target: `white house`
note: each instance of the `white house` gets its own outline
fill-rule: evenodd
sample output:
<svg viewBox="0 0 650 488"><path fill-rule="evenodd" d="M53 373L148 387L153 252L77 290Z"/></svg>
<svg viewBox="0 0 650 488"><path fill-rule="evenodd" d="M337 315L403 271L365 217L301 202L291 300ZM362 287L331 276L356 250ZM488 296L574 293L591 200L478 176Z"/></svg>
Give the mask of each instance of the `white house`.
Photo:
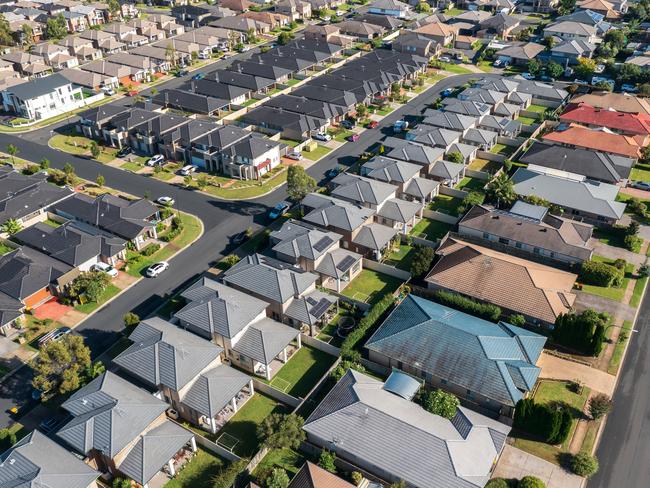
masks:
<svg viewBox="0 0 650 488"><path fill-rule="evenodd" d="M396 0L378 0L369 6L369 13L374 14L386 15L399 18L404 18L408 17L411 10L411 6Z"/></svg>

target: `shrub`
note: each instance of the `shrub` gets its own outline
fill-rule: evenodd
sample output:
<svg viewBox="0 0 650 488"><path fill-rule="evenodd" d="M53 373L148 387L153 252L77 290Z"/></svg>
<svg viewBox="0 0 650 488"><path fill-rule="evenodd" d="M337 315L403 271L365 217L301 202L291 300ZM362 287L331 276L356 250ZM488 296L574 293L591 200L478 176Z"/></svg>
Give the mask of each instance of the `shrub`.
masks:
<svg viewBox="0 0 650 488"><path fill-rule="evenodd" d="M411 274L415 277L420 277L429 271L431 267L431 264L435 256L435 252L434 249L428 246L416 245L414 252L414 256L411 265Z"/></svg>
<svg viewBox="0 0 650 488"><path fill-rule="evenodd" d="M125 327L130 328L128 327L133 327L139 324L140 322L140 318L137 314L130 312L123 316L123 320Z"/></svg>
<svg viewBox="0 0 650 488"><path fill-rule="evenodd" d="M594 457L585 452L581 452L572 457L570 465L572 470L575 474L580 476L588 478L594 475L598 471L599 467L598 460Z"/></svg>
<svg viewBox="0 0 650 488"><path fill-rule="evenodd" d="M365 372L365 368L360 362L348 360L343 360L331 371L330 376L337 383L346 373L350 369L360 372Z"/></svg>
<svg viewBox="0 0 650 488"><path fill-rule="evenodd" d="M507 481L501 478L495 478L488 481L488 482L485 486L485 488L509 488Z"/></svg>
<svg viewBox="0 0 650 488"><path fill-rule="evenodd" d="M0 430L0 449L4 452L15 444L17 439L15 433L6 428Z"/></svg>
<svg viewBox="0 0 650 488"><path fill-rule="evenodd" d="M364 477L363 476L360 472L356 471L353 471L351 474L351 478L354 484L357 486L361 483Z"/></svg>
<svg viewBox="0 0 650 488"><path fill-rule="evenodd" d="M544 482L538 478L533 476L526 476L518 482L517 488L547 488Z"/></svg>
<svg viewBox="0 0 650 488"><path fill-rule="evenodd" d="M235 265L236 264L242 259L238 256L234 254L230 254L222 259L221 263L228 269Z"/></svg>
<svg viewBox="0 0 650 488"><path fill-rule="evenodd" d="M591 309L587 309L579 314L574 313L562 314L557 318L552 334L553 342L596 356L602 351L602 345L605 339L605 331L610 321L610 316L606 313L600 313Z"/></svg>
<svg viewBox="0 0 650 488"><path fill-rule="evenodd" d="M357 327L352 330L341 345L341 355L343 356L347 353L351 352L364 338L369 331L373 328L393 305L395 302L395 298L392 294L388 294L378 302L371 308L367 314L359 323Z"/></svg>
<svg viewBox="0 0 650 488"><path fill-rule="evenodd" d="M624 245L626 249L630 251L635 253L639 253L644 239L636 235L629 235L629 234L624 237Z"/></svg>
<svg viewBox="0 0 650 488"><path fill-rule="evenodd" d="M286 471L282 468L274 468L271 472L267 478L265 484L266 488L286 488L289 484L290 480L288 476Z"/></svg>
<svg viewBox="0 0 650 488"><path fill-rule="evenodd" d="M457 397L450 393L445 392L439 389L431 391L427 391L420 395L419 400L424 409L432 413L443 417L447 419L452 419L455 415L460 403Z"/></svg>
<svg viewBox="0 0 650 488"><path fill-rule="evenodd" d="M614 286L615 287L621 286L624 278L624 270L619 269L609 264L590 260L582 263L580 274L580 279L586 284L597 286L610 287Z"/></svg>
<svg viewBox="0 0 650 488"><path fill-rule="evenodd" d="M456 293L441 290L435 292L434 297L435 301L442 304L485 319L495 322L498 320L502 312L500 307L492 304L479 302Z"/></svg>
<svg viewBox="0 0 650 488"><path fill-rule="evenodd" d="M559 444L565 441L569 434L572 422L572 416L569 408L562 406L562 408L555 408L545 404L536 403L532 398L521 399L517 404L515 409L514 426L518 429L529 433L539 437L549 444Z"/></svg>
<svg viewBox="0 0 650 488"><path fill-rule="evenodd" d="M27 175L32 175L39 171L40 169L39 165L34 164L30 164L23 168L23 173Z"/></svg>
<svg viewBox="0 0 650 488"><path fill-rule="evenodd" d="M468 210L475 205L480 205L485 201L485 196L483 193L475 191L471 191L463 198L463 203L459 206L458 211L461 214L465 213Z"/></svg>
<svg viewBox="0 0 650 488"><path fill-rule="evenodd" d="M130 488L132 487L131 480L123 478L115 478L112 483L112 488Z"/></svg>
<svg viewBox="0 0 650 488"><path fill-rule="evenodd" d="M608 414L612 407L612 401L610 397L603 393L599 393L590 398L588 405L588 409L589 413L593 420L597 420Z"/></svg>
<svg viewBox="0 0 650 488"><path fill-rule="evenodd" d="M241 472L245 469L248 464L249 460L245 458L240 459L240 460L229 463L219 471L212 481L212 488L231 488L234 483Z"/></svg>
<svg viewBox="0 0 650 488"><path fill-rule="evenodd" d="M508 323L515 326L522 327L526 324L526 320L524 316L521 314L511 314L508 319Z"/></svg>
<svg viewBox="0 0 650 488"><path fill-rule="evenodd" d="M167 207L162 207L159 211L160 218L163 220L165 220L171 216L172 216L173 212L173 210L171 208Z"/></svg>
<svg viewBox="0 0 650 488"><path fill-rule="evenodd" d="M150 244L140 251L143 256L151 256L157 252L159 249L160 251L161 245L159 244Z"/></svg>
<svg viewBox="0 0 650 488"><path fill-rule="evenodd" d="M627 203L627 208L633 213L641 217L645 216L647 212L647 205L638 198L631 198Z"/></svg>
<svg viewBox="0 0 650 488"><path fill-rule="evenodd" d="M318 465L322 468L332 473L336 473L337 469L335 464L336 458L336 453L323 449L325 450L322 450L319 458Z"/></svg>

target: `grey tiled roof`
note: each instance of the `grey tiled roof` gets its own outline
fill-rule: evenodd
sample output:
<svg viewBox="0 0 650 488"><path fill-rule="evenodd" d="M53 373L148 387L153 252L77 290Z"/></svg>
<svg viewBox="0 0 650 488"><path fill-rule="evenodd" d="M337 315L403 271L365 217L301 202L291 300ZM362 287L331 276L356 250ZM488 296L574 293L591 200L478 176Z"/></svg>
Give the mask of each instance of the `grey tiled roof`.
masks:
<svg viewBox="0 0 650 488"><path fill-rule="evenodd" d="M403 223L409 222L422 208L422 204L418 202L412 202L396 198L392 198L384 203L378 213L378 216L398 222Z"/></svg>
<svg viewBox="0 0 650 488"><path fill-rule="evenodd" d="M61 406L74 417L57 432L57 436L81 454L86 454L94 448L112 458L128 445L167 409L168 405L147 392L138 388L129 382L107 371L76 392Z"/></svg>
<svg viewBox="0 0 650 488"><path fill-rule="evenodd" d="M339 278L343 277L353 264L361 260L362 256L354 252L342 248L338 248L328 253L321 261L316 268L316 271L321 274L335 278ZM351 260L347 260L345 266L341 266L342 262L348 257L354 258L354 262L350 264L346 264Z"/></svg>
<svg viewBox="0 0 650 488"><path fill-rule="evenodd" d="M428 165L441 158L444 153L444 149L437 147L431 147L407 141L403 141L403 144L391 150L387 155L388 157L397 159L422 165Z"/></svg>
<svg viewBox="0 0 650 488"><path fill-rule="evenodd" d="M371 223L371 224L363 226L357 235L353 240L354 243L372 250L381 250L397 235L398 231L391 227L375 223Z"/></svg>
<svg viewBox="0 0 650 488"><path fill-rule="evenodd" d="M404 189L404 193L413 197L421 199L429 197L432 193L440 184L440 182L427 178L415 177L408 183Z"/></svg>
<svg viewBox="0 0 650 488"><path fill-rule="evenodd" d="M477 117L476 117L433 109L427 109L424 113L425 117L422 122L424 124L448 129L452 130L463 131L475 125L477 121Z"/></svg>
<svg viewBox="0 0 650 488"><path fill-rule="evenodd" d="M0 456L0 486L8 488L88 488L101 475L72 454L37 430L36 429L20 440L11 448Z"/></svg>
<svg viewBox="0 0 650 488"><path fill-rule="evenodd" d="M11 322L22 315L22 310L24 306L22 302L1 292L0 293L0 327L10 323Z"/></svg>
<svg viewBox="0 0 650 488"><path fill-rule="evenodd" d="M361 174L366 177L389 183L403 183L408 181L419 173L421 169L420 165L410 163L382 156L375 156L364 164L361 168Z"/></svg>
<svg viewBox="0 0 650 488"><path fill-rule="evenodd" d="M270 236L272 247L278 257L287 256L296 260L300 258L305 258L311 260L317 259L338 243L342 236L333 232L324 231L308 224L291 219L283 224L280 229L272 232Z"/></svg>
<svg viewBox="0 0 650 488"><path fill-rule="evenodd" d="M232 345L233 350L265 365L270 364L275 357L294 339L300 334L300 331L275 321L269 318L263 318L249 326L238 340Z"/></svg>
<svg viewBox="0 0 650 488"><path fill-rule="evenodd" d="M361 373L349 370L319 405L305 422L304 431L322 441L327 449L332 449L340 456L370 469L374 466L389 474L395 479L402 479L410 486L425 488L473 488L484 486L503 447L510 427L460 406L453 421L429 413L418 405L383 389L383 383Z"/></svg>
<svg viewBox="0 0 650 488"><path fill-rule="evenodd" d="M118 470L141 485L147 484L164 465L194 437L193 433L174 422L165 420L162 424L139 436L136 442L127 455L117 466Z"/></svg>
<svg viewBox="0 0 650 488"><path fill-rule="evenodd" d="M546 341L545 337L505 323L495 324L410 294L390 315L368 341L364 347L375 352L433 375L459 388L468 390L505 405L512 406L533 388L540 372L536 364Z"/></svg>
<svg viewBox="0 0 650 488"><path fill-rule="evenodd" d="M269 304L263 301L208 278L202 278L181 294L189 303L175 314L176 318L187 323L197 329L205 332L204 336L211 339L213 334L217 334L227 338L232 338L258 316L265 311Z"/></svg>
<svg viewBox="0 0 650 488"><path fill-rule="evenodd" d="M337 299L332 295L315 289L314 291L300 298L294 298L289 304L285 312L286 316L304 324L313 325L317 324L329 307L320 306L326 302L330 305L336 303Z"/></svg>
<svg viewBox="0 0 650 488"><path fill-rule="evenodd" d="M280 261L257 254L246 257L224 273L223 277L224 283L255 293L264 298L279 303L285 303L291 298L304 292L316 282L317 275Z"/></svg>
<svg viewBox="0 0 650 488"><path fill-rule="evenodd" d="M306 221L322 227L332 227L347 231L352 231L363 225L368 221L372 221L372 216L377 212L373 209L366 208L355 204L321 194L317 193L313 193L306 196L302 201L302 206L312 210L307 213L302 219Z"/></svg>
<svg viewBox="0 0 650 488"><path fill-rule="evenodd" d="M190 332L184 331L175 325L156 317L142 321L128 338L134 343L113 360L118 366L153 386L164 385L177 392L194 379L201 371L218 358L224 349Z"/></svg>
<svg viewBox="0 0 650 488"><path fill-rule="evenodd" d="M235 368L222 364L201 374L196 380L182 396L181 401L186 405L200 413L210 418L214 418L248 383L251 379L249 376Z"/></svg>
<svg viewBox="0 0 650 488"><path fill-rule="evenodd" d="M445 148L454 143L454 142L458 142L462 135L461 132L444 128L422 124L417 127L406 134L407 139L424 145Z"/></svg>
<svg viewBox="0 0 650 488"><path fill-rule="evenodd" d="M27 247L23 247L0 257L0 292L18 300L22 300L50 285L56 283L59 278L70 271L71 267L46 255Z"/></svg>
<svg viewBox="0 0 650 488"><path fill-rule="evenodd" d="M348 173L341 173L332 180L333 184L337 185L331 193L332 196L363 204L381 205L385 200L395 194L397 187L392 185L371 179Z"/></svg>

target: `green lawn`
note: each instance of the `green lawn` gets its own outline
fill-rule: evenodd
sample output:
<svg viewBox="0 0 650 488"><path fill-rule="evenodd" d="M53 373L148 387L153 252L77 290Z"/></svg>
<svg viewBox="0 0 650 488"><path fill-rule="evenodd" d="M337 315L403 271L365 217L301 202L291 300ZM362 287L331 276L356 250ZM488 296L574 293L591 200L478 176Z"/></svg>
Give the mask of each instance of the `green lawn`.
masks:
<svg viewBox="0 0 650 488"><path fill-rule="evenodd" d="M450 17L454 17L459 15L465 12L466 10L454 7L454 8L447 9L447 10L443 12L446 15Z"/></svg>
<svg viewBox="0 0 650 488"><path fill-rule="evenodd" d="M294 354L291 358L277 373L271 382L271 385L297 398L304 398L318 382L332 365L335 361L336 357L310 347L303 344L300 350ZM288 387L285 382L289 383ZM277 381L278 377L281 381Z"/></svg>
<svg viewBox="0 0 650 488"><path fill-rule="evenodd" d="M415 253L414 247L405 244L401 244L398 249L393 249L387 257L385 263L389 265L406 271L410 271L411 264Z"/></svg>
<svg viewBox="0 0 650 488"><path fill-rule="evenodd" d="M549 107L545 107L540 105L531 104L530 106L525 109L528 111L538 113L544 113L547 109Z"/></svg>
<svg viewBox="0 0 650 488"><path fill-rule="evenodd" d="M460 181L456 187L457 190L473 191L484 192L483 188L486 184L486 182L476 178L466 177Z"/></svg>
<svg viewBox="0 0 650 488"><path fill-rule="evenodd" d="M311 151L303 151L302 154L307 159L314 161L318 160L328 154L331 150L329 147L323 146L319 144L315 150Z"/></svg>
<svg viewBox="0 0 650 488"><path fill-rule="evenodd" d="M300 144L300 141L293 140L289 139L279 139L279 142L283 143L292 148L293 148Z"/></svg>
<svg viewBox="0 0 650 488"><path fill-rule="evenodd" d="M616 344L608 368L608 374L616 375L621 363L626 345L632 333L631 330L633 327L632 321L627 320L623 322L621 330L619 333L619 339Z"/></svg>
<svg viewBox="0 0 650 488"><path fill-rule="evenodd" d="M537 119L535 119L528 117L523 116L519 116L516 120L522 124L527 125L531 125L537 122Z"/></svg>
<svg viewBox="0 0 650 488"><path fill-rule="evenodd" d="M348 142L347 138L353 134L353 131L345 129L344 130L336 131L328 131L329 134L333 136L334 140L343 143Z"/></svg>
<svg viewBox="0 0 650 488"><path fill-rule="evenodd" d="M607 245L616 247L625 248L624 240L625 234L625 227L621 226L614 226L612 227L602 227L594 228L593 235L596 238L601 242Z"/></svg>
<svg viewBox="0 0 650 488"><path fill-rule="evenodd" d="M489 73L492 71L492 65L491 61L483 60L484 61L480 61L477 63L477 67L482 71Z"/></svg>
<svg viewBox="0 0 650 488"><path fill-rule="evenodd" d="M645 169L633 168L630 175L630 179L639 181L643 181L650 182L650 171Z"/></svg>
<svg viewBox="0 0 650 488"><path fill-rule="evenodd" d="M268 178L263 178L261 183L253 181L246 182L249 186L241 187L243 186L233 185L227 188L219 188L210 184L204 191L219 198L230 200L235 200L253 198L260 196L269 192L280 186L286 182L287 174L286 166L282 166L281 169Z"/></svg>
<svg viewBox="0 0 650 488"><path fill-rule="evenodd" d="M395 110L391 105L387 105L383 108L378 109L374 112L377 114L381 116L386 116Z"/></svg>
<svg viewBox="0 0 650 488"><path fill-rule="evenodd" d="M0 256L8 253L14 250L15 249L2 242L0 242Z"/></svg>
<svg viewBox="0 0 650 488"><path fill-rule="evenodd" d="M452 228L452 226L446 223L427 218L423 218L411 231L410 234L427 239L431 241L435 241L445 236Z"/></svg>
<svg viewBox="0 0 650 488"><path fill-rule="evenodd" d="M82 313L88 314L94 311L121 291L122 290L113 284L109 284L108 286L100 296L97 302L89 302L75 306L76 310Z"/></svg>
<svg viewBox="0 0 650 488"><path fill-rule="evenodd" d="M127 171L136 172L140 171L143 167L142 165L134 162L126 162L121 165L120 164L120 168L125 170Z"/></svg>
<svg viewBox="0 0 650 488"><path fill-rule="evenodd" d="M241 457L252 456L259 448L259 444L256 432L257 426L267 417L273 413L289 413L290 409L286 406L270 398L259 393L255 393L253 397L247 401L245 405L232 417L222 430L216 434L217 437L226 433L240 440L233 450L234 453Z"/></svg>
<svg viewBox="0 0 650 488"><path fill-rule="evenodd" d="M506 156L510 156L511 155L515 152L516 148L502 144L497 143L493 147L490 151L490 152L494 154L498 154Z"/></svg>
<svg viewBox="0 0 650 488"><path fill-rule="evenodd" d="M48 142L51 147L70 154L81 155L88 153L91 140L82 136L57 134L52 136Z"/></svg>
<svg viewBox="0 0 650 488"><path fill-rule="evenodd" d="M357 277L353 279L347 287L343 290L342 294L351 298L368 303L374 304L383 298L383 296L389 293L393 293L404 282L391 276L366 269L364 269Z"/></svg>
<svg viewBox="0 0 650 488"><path fill-rule="evenodd" d="M432 210L437 211L451 215L456 216L458 215L458 209L462 204L462 200L458 198L446 195L437 195L429 207Z"/></svg>
<svg viewBox="0 0 650 488"><path fill-rule="evenodd" d="M152 176L157 179L164 181L168 181L172 179L175 175L173 173L161 171L156 173L156 172L152 173Z"/></svg>
<svg viewBox="0 0 650 488"><path fill-rule="evenodd" d="M624 297L625 291L632 276L634 270L634 266L628 263L626 267L625 274L622 285L619 287L605 287L583 284L582 291L584 292L608 298L612 300L621 302ZM601 256L595 255L592 260L606 263L613 264L613 260L608 259Z"/></svg>
<svg viewBox="0 0 650 488"><path fill-rule="evenodd" d="M469 69L461 65L452 63L440 63L440 69L441 69L448 72L456 74L466 74L471 73L473 72Z"/></svg>
<svg viewBox="0 0 650 488"><path fill-rule="evenodd" d="M222 467L228 463L226 461L199 447L199 448L192 460L181 469L174 478L164 485L165 488L191 488L203 486L210 486Z"/></svg>
<svg viewBox="0 0 650 488"><path fill-rule="evenodd" d="M299 80L294 78L290 78L285 84L289 86L294 86L304 80Z"/></svg>
<svg viewBox="0 0 650 488"><path fill-rule="evenodd" d="M629 305L633 307L638 307L641 301L642 295L643 297L643 292L646 286L648 281L648 277L646 276L636 280L632 297L631 297Z"/></svg>
<svg viewBox="0 0 650 488"><path fill-rule="evenodd" d="M476 158L469 164L468 168L477 171L481 171L486 172L492 174L499 170L502 166L502 163L501 163L480 158Z"/></svg>
<svg viewBox="0 0 650 488"><path fill-rule="evenodd" d="M297 473L305 462L305 458L302 454L290 449L273 449L265 456L255 469L251 475L255 478L262 472L267 469L280 468L284 469L288 473L290 480Z"/></svg>
<svg viewBox="0 0 650 488"><path fill-rule="evenodd" d="M254 98L250 98L240 105L244 106L242 107L247 107L259 101L261 100L259 100Z"/></svg>

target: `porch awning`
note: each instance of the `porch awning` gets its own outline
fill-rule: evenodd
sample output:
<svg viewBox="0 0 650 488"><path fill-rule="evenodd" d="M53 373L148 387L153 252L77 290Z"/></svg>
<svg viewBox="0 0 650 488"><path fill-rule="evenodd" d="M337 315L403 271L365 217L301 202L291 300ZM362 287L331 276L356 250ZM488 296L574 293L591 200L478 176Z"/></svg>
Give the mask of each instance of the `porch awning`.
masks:
<svg viewBox="0 0 650 488"><path fill-rule="evenodd" d="M258 362L265 365L269 365L277 355L278 356L285 347L300 334L299 330L293 328L280 323L268 318L263 318L249 326L240 339L233 346L233 350Z"/></svg>
<svg viewBox="0 0 650 488"><path fill-rule="evenodd" d="M181 401L186 405L209 418L213 418L247 385L251 378L244 373L236 369L226 365L220 365L201 374L192 385L187 392L182 395Z"/></svg>

